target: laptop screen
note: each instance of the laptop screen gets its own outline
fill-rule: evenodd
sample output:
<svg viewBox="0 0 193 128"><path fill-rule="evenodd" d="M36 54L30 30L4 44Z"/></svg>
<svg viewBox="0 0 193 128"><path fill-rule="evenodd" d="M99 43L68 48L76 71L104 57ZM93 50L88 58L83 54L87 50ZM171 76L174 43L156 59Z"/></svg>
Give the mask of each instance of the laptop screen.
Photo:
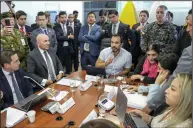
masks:
<svg viewBox="0 0 193 128"><path fill-rule="evenodd" d="M116 106L115 111L117 114L117 116L121 122L124 122L126 112L127 106L127 98L121 89L118 87L117 97L116 102Z"/></svg>

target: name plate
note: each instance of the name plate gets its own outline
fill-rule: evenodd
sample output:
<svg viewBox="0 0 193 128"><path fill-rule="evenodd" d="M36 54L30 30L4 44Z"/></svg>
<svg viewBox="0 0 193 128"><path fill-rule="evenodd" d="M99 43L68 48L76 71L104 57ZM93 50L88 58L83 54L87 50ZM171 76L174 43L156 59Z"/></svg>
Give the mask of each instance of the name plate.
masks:
<svg viewBox="0 0 193 128"><path fill-rule="evenodd" d="M92 110L88 116L83 120L80 126L85 123L91 120L97 119L97 112L96 114L95 110Z"/></svg>
<svg viewBox="0 0 193 128"><path fill-rule="evenodd" d="M92 87L92 81L90 80L86 81L85 83L81 84L80 89L82 91L86 91L91 85Z"/></svg>
<svg viewBox="0 0 193 128"><path fill-rule="evenodd" d="M109 100L113 100L112 99L115 95L117 92L116 93L117 89L116 88L112 88L108 94L107 96Z"/></svg>
<svg viewBox="0 0 193 128"><path fill-rule="evenodd" d="M72 107L75 103L75 102L72 97L69 99L64 103L60 106L57 112L61 114L63 114Z"/></svg>
<svg viewBox="0 0 193 128"><path fill-rule="evenodd" d="M99 78L96 77L98 76L86 75L85 80L89 80L95 82L97 82Z"/></svg>

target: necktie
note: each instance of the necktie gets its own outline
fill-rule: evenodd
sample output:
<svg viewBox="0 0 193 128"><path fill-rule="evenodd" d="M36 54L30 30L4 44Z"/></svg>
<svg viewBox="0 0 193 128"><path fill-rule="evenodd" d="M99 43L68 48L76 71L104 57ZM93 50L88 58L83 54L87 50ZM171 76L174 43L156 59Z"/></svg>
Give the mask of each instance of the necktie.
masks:
<svg viewBox="0 0 193 128"><path fill-rule="evenodd" d="M48 68L48 72L50 75L52 81L56 80L55 79L55 76L52 69L51 62L46 51L44 51L45 56Z"/></svg>
<svg viewBox="0 0 193 128"><path fill-rule="evenodd" d="M46 29L44 29L44 32L47 36L48 34L48 33Z"/></svg>
<svg viewBox="0 0 193 128"><path fill-rule="evenodd" d="M24 32L24 27L22 25L20 29L23 34Z"/></svg>
<svg viewBox="0 0 193 128"><path fill-rule="evenodd" d="M14 90L18 100L19 101L23 100L24 98L22 95L20 90L14 78L13 73L12 71L9 75L12 77L12 81Z"/></svg>
<svg viewBox="0 0 193 128"><path fill-rule="evenodd" d="M89 34L90 36L90 34L92 27L93 26L89 26L88 36Z"/></svg>
<svg viewBox="0 0 193 128"><path fill-rule="evenodd" d="M67 35L65 27L64 28L65 25L63 23L63 32L65 37Z"/></svg>
<svg viewBox="0 0 193 128"><path fill-rule="evenodd" d="M113 34L116 34L116 24L114 24L113 27Z"/></svg>

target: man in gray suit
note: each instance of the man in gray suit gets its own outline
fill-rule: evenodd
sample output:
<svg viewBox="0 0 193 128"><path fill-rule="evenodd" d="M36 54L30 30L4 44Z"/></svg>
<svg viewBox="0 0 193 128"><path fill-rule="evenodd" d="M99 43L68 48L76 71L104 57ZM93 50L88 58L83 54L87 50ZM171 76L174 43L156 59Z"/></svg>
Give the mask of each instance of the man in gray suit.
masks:
<svg viewBox="0 0 193 128"><path fill-rule="evenodd" d="M63 77L63 73L64 74L62 65L56 54L54 53L53 48L48 47L50 46L49 38L47 35L43 34L39 34L37 37L37 44L38 48L32 49L34 50L30 52L28 56L27 63L27 71L28 75L36 81L43 86L49 85L56 81L57 81ZM41 88L37 86L34 88L34 92L41 90Z"/></svg>
<svg viewBox="0 0 193 128"><path fill-rule="evenodd" d="M38 12L37 17L38 15L38 22L39 28L36 29L32 31L31 37L32 47L35 48L37 47L36 41L36 37L40 34L44 34L48 35L48 36L50 40L50 47L54 48L55 54L57 50L57 43L58 45L55 32L52 28L48 28L47 25L48 19L46 17L44 12Z"/></svg>
<svg viewBox="0 0 193 128"><path fill-rule="evenodd" d="M178 73L185 73L192 74L192 43L190 46L184 49L182 54L179 60L176 68L172 75L173 76L170 76L169 80L161 87L163 88L161 88L154 86L154 88L159 88L159 91L157 91L153 98L148 102L147 103L146 107L143 110L148 113L149 113L153 110L155 111L159 111L165 107L166 107L165 100L165 91L171 84L171 83ZM190 36L192 37L192 31L189 31ZM160 85L162 83L160 80ZM159 85L159 84L157 85L158 87ZM161 106L162 108L159 107ZM155 112L158 113L160 112Z"/></svg>

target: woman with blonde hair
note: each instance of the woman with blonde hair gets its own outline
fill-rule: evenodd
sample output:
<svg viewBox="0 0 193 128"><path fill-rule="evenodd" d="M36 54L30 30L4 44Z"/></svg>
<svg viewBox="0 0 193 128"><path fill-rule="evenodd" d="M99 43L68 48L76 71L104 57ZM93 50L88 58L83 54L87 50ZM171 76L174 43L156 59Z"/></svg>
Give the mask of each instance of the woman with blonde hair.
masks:
<svg viewBox="0 0 193 128"><path fill-rule="evenodd" d="M155 117L152 117L144 112L137 110L130 111L136 114L141 116L143 120L150 124L152 128L157 127L182 127L191 128L192 126L192 75L183 73L179 73L181 74L177 74L176 78L172 81L171 85L165 92L166 103L169 105L169 108L165 110L166 111L162 114Z"/></svg>

